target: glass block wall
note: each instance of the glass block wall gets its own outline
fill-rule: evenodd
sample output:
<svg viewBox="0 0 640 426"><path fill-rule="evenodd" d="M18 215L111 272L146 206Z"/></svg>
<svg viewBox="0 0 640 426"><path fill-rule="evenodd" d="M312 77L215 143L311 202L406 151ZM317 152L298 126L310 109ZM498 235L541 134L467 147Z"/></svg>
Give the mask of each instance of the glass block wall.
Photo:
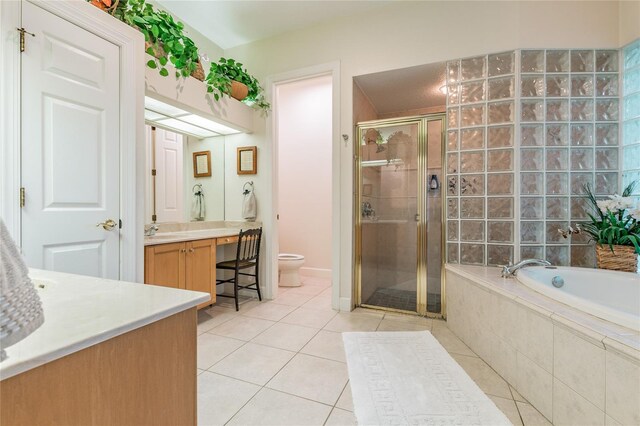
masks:
<svg viewBox="0 0 640 426"><path fill-rule="evenodd" d="M447 68L448 95L447 194L447 260L453 263L498 265L524 258L545 258L558 265L590 266L595 262L593 250L584 234L565 239L558 231L587 218L583 186L588 183L600 197L617 192L619 179L618 137L619 101L619 59L617 50L524 50L450 61Z"/></svg>
<svg viewBox="0 0 640 426"><path fill-rule="evenodd" d="M593 248L588 245L585 233L564 239L557 229L567 229L569 225L587 219L587 207L583 186L589 184L597 195L614 194L618 189L618 133L619 101L618 50L522 50L521 57L520 169L521 173L520 202L521 258L545 258L557 265L591 266L595 262Z"/></svg>
<svg viewBox="0 0 640 426"><path fill-rule="evenodd" d="M449 262L469 264L506 264L513 258L515 235L515 160L514 151L516 107L516 51L475 57L449 62L447 68L447 110L448 120L447 157L447 233L447 253Z"/></svg>
<svg viewBox="0 0 640 426"><path fill-rule="evenodd" d="M623 146L622 150L623 158L623 187L625 187L631 182L635 180L640 180L640 38L634 42L626 46L623 50L623 124ZM636 189L636 195L640 195L640 185Z"/></svg>

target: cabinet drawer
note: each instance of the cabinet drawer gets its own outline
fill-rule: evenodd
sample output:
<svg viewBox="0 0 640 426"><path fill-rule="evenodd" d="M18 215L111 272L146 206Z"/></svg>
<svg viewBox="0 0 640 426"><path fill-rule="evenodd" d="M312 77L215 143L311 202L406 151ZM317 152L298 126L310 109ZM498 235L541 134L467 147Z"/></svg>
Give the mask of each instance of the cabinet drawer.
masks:
<svg viewBox="0 0 640 426"><path fill-rule="evenodd" d="M236 234L235 236L223 237L217 238L217 245L221 245L228 244L237 243L238 239L238 237Z"/></svg>

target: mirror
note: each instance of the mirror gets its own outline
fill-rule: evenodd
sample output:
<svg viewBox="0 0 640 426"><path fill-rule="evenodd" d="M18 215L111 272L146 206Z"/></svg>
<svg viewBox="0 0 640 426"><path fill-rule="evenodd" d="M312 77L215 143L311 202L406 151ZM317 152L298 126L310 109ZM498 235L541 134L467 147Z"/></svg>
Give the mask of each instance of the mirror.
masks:
<svg viewBox="0 0 640 426"><path fill-rule="evenodd" d="M224 221L225 195L224 191L225 151L225 136L218 136L201 139L147 124L145 128L145 223L191 222L196 220L215 221Z"/></svg>

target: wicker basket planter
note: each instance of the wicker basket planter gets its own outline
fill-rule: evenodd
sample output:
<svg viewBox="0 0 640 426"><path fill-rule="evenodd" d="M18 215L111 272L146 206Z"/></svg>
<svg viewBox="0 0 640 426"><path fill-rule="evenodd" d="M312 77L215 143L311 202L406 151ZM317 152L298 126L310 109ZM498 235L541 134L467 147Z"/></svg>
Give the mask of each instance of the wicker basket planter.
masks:
<svg viewBox="0 0 640 426"><path fill-rule="evenodd" d="M613 253L608 245L601 245L597 244L596 248L597 268L604 269L638 273L638 257L633 246L613 245Z"/></svg>
<svg viewBox="0 0 640 426"><path fill-rule="evenodd" d="M153 44L147 41L145 43L145 52L151 47L154 53L155 54L151 55L158 59L162 57L166 57L167 54L161 44ZM205 75L204 69L199 59L196 64L196 69L191 73L191 77L193 77L200 81L204 81L206 76Z"/></svg>

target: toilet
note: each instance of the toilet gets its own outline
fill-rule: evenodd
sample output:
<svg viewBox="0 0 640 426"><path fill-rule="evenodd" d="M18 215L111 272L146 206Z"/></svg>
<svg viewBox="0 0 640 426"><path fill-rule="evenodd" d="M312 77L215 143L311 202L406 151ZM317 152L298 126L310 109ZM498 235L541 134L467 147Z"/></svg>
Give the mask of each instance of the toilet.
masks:
<svg viewBox="0 0 640 426"><path fill-rule="evenodd" d="M279 279L279 286L284 287L298 287L302 285L299 273L299 269L304 263L305 259L303 255L282 253L278 255Z"/></svg>

